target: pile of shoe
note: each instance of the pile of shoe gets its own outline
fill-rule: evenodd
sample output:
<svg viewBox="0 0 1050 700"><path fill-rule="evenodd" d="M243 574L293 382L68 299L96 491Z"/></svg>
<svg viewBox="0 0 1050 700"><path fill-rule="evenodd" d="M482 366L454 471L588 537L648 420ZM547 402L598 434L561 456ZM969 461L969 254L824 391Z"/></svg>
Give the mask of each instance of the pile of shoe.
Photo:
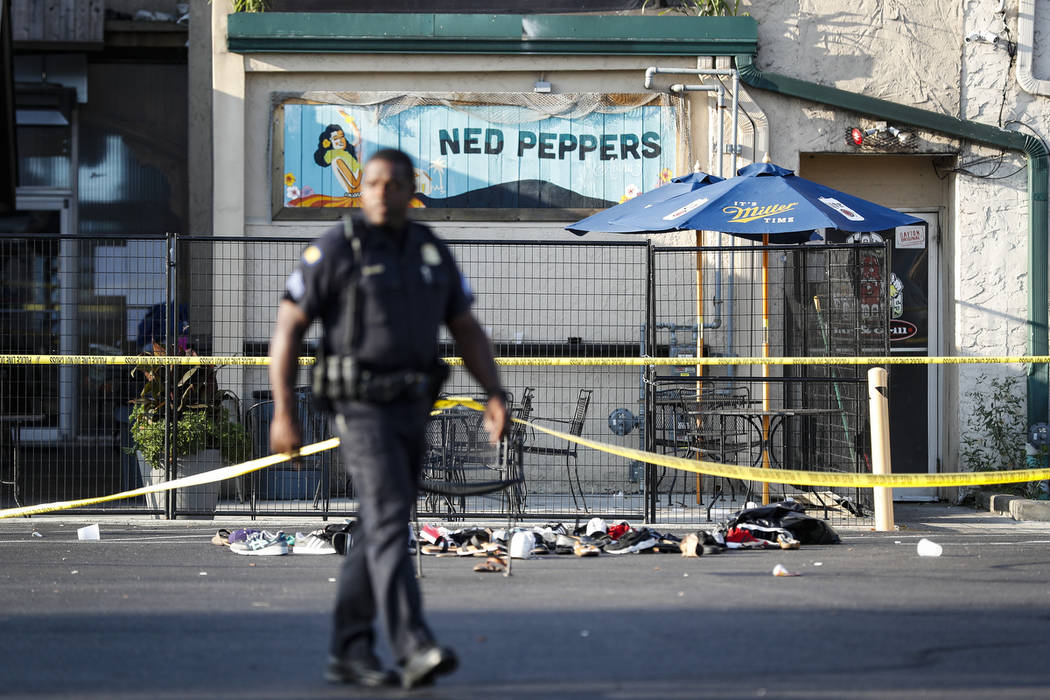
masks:
<svg viewBox="0 0 1050 700"><path fill-rule="evenodd" d="M727 543L722 533L717 530L711 531L700 530L694 533L690 533L683 538L679 544L682 557L692 558L707 555L714 555L723 553L727 548Z"/></svg>
<svg viewBox="0 0 1050 700"><path fill-rule="evenodd" d="M488 528L466 528L453 531L444 527L425 525L420 529L419 540L422 554L444 557L465 556L488 556L505 547L505 543L495 540L494 531ZM410 527L409 550L414 553L416 538Z"/></svg>
<svg viewBox="0 0 1050 700"><path fill-rule="evenodd" d="M251 556L280 556L294 553L322 555L338 553L333 543L333 525L304 534L298 531L294 536L280 531L273 532L265 530L246 528L233 530L221 529L212 537L212 544L226 546L235 554Z"/></svg>
<svg viewBox="0 0 1050 700"><path fill-rule="evenodd" d="M623 554L647 552L661 553L678 552L680 539L671 533L661 533L653 529L644 527L633 527L624 521L608 526L601 518L593 518L580 529L604 552L610 554Z"/></svg>

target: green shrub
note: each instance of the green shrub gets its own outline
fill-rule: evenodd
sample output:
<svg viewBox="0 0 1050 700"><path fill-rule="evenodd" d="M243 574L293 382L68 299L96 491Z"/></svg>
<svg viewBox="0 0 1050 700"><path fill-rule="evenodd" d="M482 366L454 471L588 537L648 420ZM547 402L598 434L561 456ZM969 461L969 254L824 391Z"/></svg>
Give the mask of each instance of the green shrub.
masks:
<svg viewBox="0 0 1050 700"><path fill-rule="evenodd" d="M251 444L248 432L224 404L229 401L238 401L234 393L218 389L217 366L205 365L174 365L171 372L172 382L168 384L164 365L150 364L145 360L131 372L145 382L130 414L131 434L135 448L154 469L164 465L164 441L166 404L170 400L175 410L173 433L172 455L176 457L187 456L204 449L220 449L227 464L242 462L249 457ZM153 351L145 357L165 355L163 347L154 343ZM194 351L187 351L187 355L195 355Z"/></svg>
<svg viewBox="0 0 1050 700"><path fill-rule="evenodd" d="M972 410L961 439L960 457L963 467L976 472L999 471L1027 468L1025 447L1026 437L1024 394L1021 379L1014 377L992 378L983 375L978 385L985 385L987 389L968 392L966 396L971 400ZM1038 496L1040 481L987 486L999 492L1015 494L1033 498ZM1045 464L1046 448L1041 449L1041 459Z"/></svg>

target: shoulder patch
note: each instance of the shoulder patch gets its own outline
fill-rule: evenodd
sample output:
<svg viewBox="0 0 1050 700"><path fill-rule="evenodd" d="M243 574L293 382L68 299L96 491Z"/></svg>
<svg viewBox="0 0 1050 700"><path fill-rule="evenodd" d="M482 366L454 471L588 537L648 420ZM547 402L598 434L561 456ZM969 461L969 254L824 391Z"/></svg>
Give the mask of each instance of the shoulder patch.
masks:
<svg viewBox="0 0 1050 700"><path fill-rule="evenodd" d="M321 249L315 245L310 245L302 252L302 259L305 264L312 265L320 261L323 256Z"/></svg>
<svg viewBox="0 0 1050 700"><path fill-rule="evenodd" d="M301 270L297 269L291 273L286 282L285 288L292 300L297 303L301 302L306 292L306 288L304 278Z"/></svg>
<svg viewBox="0 0 1050 700"><path fill-rule="evenodd" d="M461 274L461 284L463 292L468 300L471 302L473 302L475 298L470 284L466 276Z"/></svg>

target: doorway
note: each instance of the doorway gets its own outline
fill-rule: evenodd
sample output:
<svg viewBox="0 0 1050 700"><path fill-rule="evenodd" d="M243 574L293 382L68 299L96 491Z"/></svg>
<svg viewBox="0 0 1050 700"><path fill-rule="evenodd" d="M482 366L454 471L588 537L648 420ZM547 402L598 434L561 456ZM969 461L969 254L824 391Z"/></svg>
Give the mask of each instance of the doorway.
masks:
<svg viewBox="0 0 1050 700"><path fill-rule="evenodd" d="M941 157L921 155L865 155L829 154L800 154L800 176L916 216L924 220L926 227L906 227L887 233L891 249L891 355L926 356L939 354L941 350L940 275L939 243L940 225L939 213L950 203L949 181L938 178L933 162ZM892 469L896 473L936 473L942 447L942 374L939 367L924 365L894 365L889 368L889 403ZM894 500L937 500L937 489L894 489Z"/></svg>
<svg viewBox="0 0 1050 700"><path fill-rule="evenodd" d="M890 355L921 357L940 354L938 277L939 263L939 226L936 212L908 212L924 220L925 225L899 227L890 238L891 260L890 301ZM892 470L896 473L937 473L941 431L939 392L941 372L938 365L892 365L889 371L889 402ZM893 490L894 501L937 501L937 488L902 488Z"/></svg>

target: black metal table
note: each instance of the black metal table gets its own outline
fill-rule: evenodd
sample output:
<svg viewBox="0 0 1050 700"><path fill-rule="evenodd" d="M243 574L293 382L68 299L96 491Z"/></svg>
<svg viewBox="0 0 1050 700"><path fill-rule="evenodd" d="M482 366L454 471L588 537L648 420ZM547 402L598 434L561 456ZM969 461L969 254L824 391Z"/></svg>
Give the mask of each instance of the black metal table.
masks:
<svg viewBox="0 0 1050 700"><path fill-rule="evenodd" d="M755 432L758 437L756 443L760 449L750 465L755 467L766 465L776 468L782 468L781 462L773 448L776 434L788 418L827 415L835 413L834 409L816 408L715 408L705 411L689 411L690 416L715 416L719 422L720 440L724 445L726 433L726 419L739 418L745 421ZM717 489L707 509L707 517L710 522L710 511L716 501L724 495L721 489ZM749 481L745 499L750 500L753 483Z"/></svg>

